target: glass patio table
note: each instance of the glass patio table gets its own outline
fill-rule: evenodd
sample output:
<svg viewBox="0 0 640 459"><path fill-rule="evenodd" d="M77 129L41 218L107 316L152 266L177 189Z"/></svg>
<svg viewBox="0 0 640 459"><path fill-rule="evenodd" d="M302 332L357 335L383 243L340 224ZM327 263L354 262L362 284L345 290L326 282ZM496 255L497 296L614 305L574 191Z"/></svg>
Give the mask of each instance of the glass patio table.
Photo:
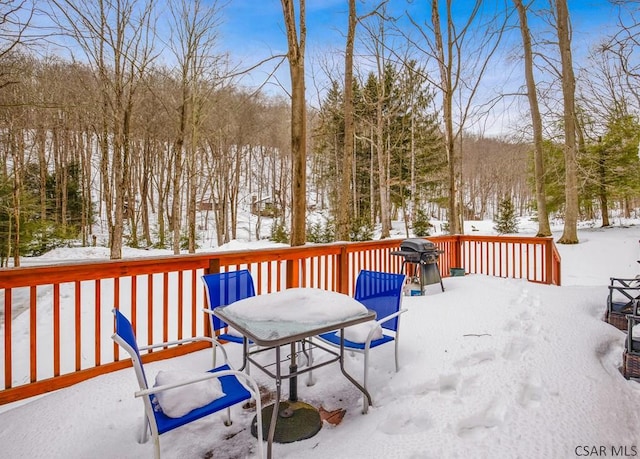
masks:
<svg viewBox="0 0 640 459"><path fill-rule="evenodd" d="M313 288L291 288L279 292L260 295L237 301L227 306L215 308L212 313L237 330L244 338L243 353L243 369L249 362L276 380L276 394L273 406L266 407L260 415L264 416L270 412L270 417L264 425L268 427L268 457L270 458L277 422L285 425L298 427L306 422L301 418L295 421L296 408L290 408L297 403L297 376L323 366L337 362L343 374L367 399L365 406L371 405L371 397L367 390L348 373L344 366L344 328L376 319L375 311L368 310L363 304L345 294ZM302 343L303 352L306 352L306 345L321 349L329 354L330 358L316 364L308 359L307 365L299 369L296 360L298 343ZM313 336L334 330L340 330L341 344L339 351L310 340ZM309 438L319 431L321 423L317 414L318 426L307 431L303 430L297 438L280 440L276 438L275 441L283 443ZM290 380L289 399L284 410L280 411L281 384L284 379ZM265 364L256 359L256 355L269 350L275 350L275 360ZM283 359L281 346L291 345L290 354ZM290 359L289 373L282 372L282 362ZM249 340L259 347L249 347Z"/></svg>

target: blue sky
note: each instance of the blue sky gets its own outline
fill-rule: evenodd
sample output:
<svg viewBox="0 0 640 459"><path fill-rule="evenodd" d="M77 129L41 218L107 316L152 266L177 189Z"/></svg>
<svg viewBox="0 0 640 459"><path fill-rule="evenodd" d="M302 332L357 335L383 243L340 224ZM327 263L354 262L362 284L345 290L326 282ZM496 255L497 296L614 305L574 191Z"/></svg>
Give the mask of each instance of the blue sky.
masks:
<svg viewBox="0 0 640 459"><path fill-rule="evenodd" d="M271 55L286 53L287 48L281 2L277 0L230 0L223 10L222 47L229 52L233 61L246 68ZM344 47L348 8L347 0L307 0L307 89L312 92L316 91L324 72L320 67L336 69L341 67L343 58L341 54ZM569 8L574 32L573 45L575 58L583 54L586 48L606 32L609 26L615 25L617 20L614 10L607 0L569 0ZM430 0L390 0L388 8L393 16L401 16L406 10L419 22L428 22L430 17ZM270 62L254 72L250 78L244 77L241 83L251 86L261 83L272 69L274 64ZM453 0L454 11L464 19L473 2L469 0ZM378 0L357 0L358 13L362 14L371 10ZM277 73L278 79L283 85L288 86L288 65L285 61ZM266 92L283 93L274 83L265 87ZM518 29L511 31L511 37L517 47L520 39ZM548 0L534 0L543 7L548 7ZM405 32L414 28L405 20ZM364 34L363 28L358 28L357 33L361 38ZM536 20L530 17L530 26L535 28ZM503 0L510 8L513 4L511 0ZM485 5L490 5L492 0L485 0Z"/></svg>
<svg viewBox="0 0 640 459"><path fill-rule="evenodd" d="M284 28L281 3L277 0L230 0L223 10L224 20L223 31L226 40L235 47L249 49L261 45L275 49L285 46ZM315 40L342 45L343 41L341 34L346 29L347 11L347 0L307 0L307 24L309 37L308 44L313 45ZM588 31L589 27L615 21L612 15L613 9L607 0L569 0L569 8L574 26L580 31ZM392 15L398 16L407 10L416 18L429 19L430 8L428 0L390 0L388 8ZM462 14L468 11L473 2L469 0L453 0L454 9ZM358 13L362 14L370 10L378 1L364 0L357 0ZM547 4L547 0L536 0L543 5ZM507 0L507 5L512 6L511 0Z"/></svg>

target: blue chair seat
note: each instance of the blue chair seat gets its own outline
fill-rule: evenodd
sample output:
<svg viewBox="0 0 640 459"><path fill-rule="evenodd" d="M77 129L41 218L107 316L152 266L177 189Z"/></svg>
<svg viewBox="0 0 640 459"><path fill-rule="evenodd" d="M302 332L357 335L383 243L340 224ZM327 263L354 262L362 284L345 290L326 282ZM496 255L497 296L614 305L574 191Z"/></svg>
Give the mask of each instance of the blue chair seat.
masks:
<svg viewBox="0 0 640 459"><path fill-rule="evenodd" d="M217 412L251 398L251 393L242 385L238 379L230 375L219 377L223 392L225 395L204 406L195 409L180 418L175 418L167 416L160 408L155 395L151 395L151 399L158 430L158 434L162 434L213 413ZM227 364L208 371L212 373L220 371L232 370Z"/></svg>
<svg viewBox="0 0 640 459"><path fill-rule="evenodd" d="M319 335L319 337L325 341L330 343L336 346L340 346L340 335L339 331L334 331ZM383 335L383 337L376 340L372 340L370 344L370 348L374 348L378 346L394 340L394 336ZM346 349L352 349L365 350L365 343L354 342L344 338L344 345Z"/></svg>
<svg viewBox="0 0 640 459"><path fill-rule="evenodd" d="M243 338L238 336L225 333L223 333L217 336L216 335L216 339L220 341L225 341L240 344L244 343L243 342ZM249 340L249 345L253 345L253 341Z"/></svg>

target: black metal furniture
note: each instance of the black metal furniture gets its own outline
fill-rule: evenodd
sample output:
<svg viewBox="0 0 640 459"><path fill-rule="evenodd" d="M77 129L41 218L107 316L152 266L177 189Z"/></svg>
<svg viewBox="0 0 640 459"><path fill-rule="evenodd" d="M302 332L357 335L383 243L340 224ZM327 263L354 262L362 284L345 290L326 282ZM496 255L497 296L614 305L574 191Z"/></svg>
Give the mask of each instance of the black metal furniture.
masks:
<svg viewBox="0 0 640 459"><path fill-rule="evenodd" d="M627 334L623 356L623 374L625 378L640 378L640 317L634 314L627 316Z"/></svg>
<svg viewBox="0 0 640 459"><path fill-rule="evenodd" d="M410 238L403 241L400 246L400 250L391 252L392 255L403 257L402 272L409 276L406 270L406 263L414 265L414 277L419 277L420 287L420 295L424 294L424 286L432 284L439 283L443 292L444 288L438 264L439 256L445 252L439 249L434 243L428 240L419 238Z"/></svg>
<svg viewBox="0 0 640 459"><path fill-rule="evenodd" d="M637 314L636 308L640 298L640 278L616 278L612 277L610 280L609 290L607 300L607 306L605 314L605 321L621 330L627 330L627 315L632 314Z"/></svg>

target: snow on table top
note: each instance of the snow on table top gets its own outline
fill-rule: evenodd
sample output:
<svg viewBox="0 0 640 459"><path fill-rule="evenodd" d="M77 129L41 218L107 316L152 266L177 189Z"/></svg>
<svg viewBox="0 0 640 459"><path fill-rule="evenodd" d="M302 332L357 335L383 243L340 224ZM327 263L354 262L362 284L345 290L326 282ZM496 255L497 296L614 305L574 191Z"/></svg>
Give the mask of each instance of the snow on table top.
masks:
<svg viewBox="0 0 640 459"><path fill-rule="evenodd" d="M274 321L308 323L318 323L344 320L367 313L367 308L361 303L349 296L341 293L315 288L290 288L282 291L250 297L233 303L226 308L227 312L237 317L249 320L262 321Z"/></svg>

